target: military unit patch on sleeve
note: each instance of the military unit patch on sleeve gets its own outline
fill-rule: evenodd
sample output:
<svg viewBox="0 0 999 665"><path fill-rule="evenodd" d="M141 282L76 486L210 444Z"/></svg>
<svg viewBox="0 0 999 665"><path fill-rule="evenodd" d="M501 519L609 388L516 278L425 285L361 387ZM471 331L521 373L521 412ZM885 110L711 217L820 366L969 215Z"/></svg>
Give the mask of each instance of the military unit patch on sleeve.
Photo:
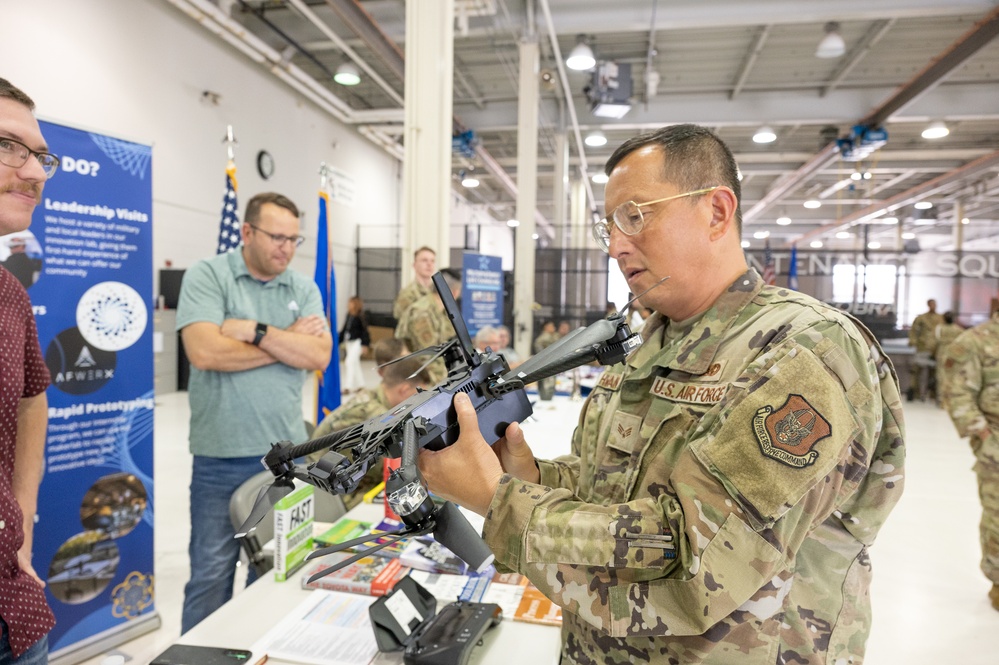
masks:
<svg viewBox="0 0 999 665"><path fill-rule="evenodd" d="M758 409L753 418L753 429L763 454L791 467L802 468L815 463L819 453L813 450L813 446L821 440L831 435L831 427L828 421L820 414L801 395L791 394L782 406L775 411L770 404Z"/></svg>

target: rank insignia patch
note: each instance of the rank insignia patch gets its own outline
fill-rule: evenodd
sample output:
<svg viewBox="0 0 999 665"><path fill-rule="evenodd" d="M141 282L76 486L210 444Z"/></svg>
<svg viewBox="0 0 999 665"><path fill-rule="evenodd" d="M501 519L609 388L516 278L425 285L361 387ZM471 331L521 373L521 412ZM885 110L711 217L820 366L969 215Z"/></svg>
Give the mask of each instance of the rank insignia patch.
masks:
<svg viewBox="0 0 999 665"><path fill-rule="evenodd" d="M802 396L791 394L778 410L768 405L760 408L753 417L753 429L763 454L791 467L800 468L813 464L820 453L811 449L817 442L831 435L831 425Z"/></svg>

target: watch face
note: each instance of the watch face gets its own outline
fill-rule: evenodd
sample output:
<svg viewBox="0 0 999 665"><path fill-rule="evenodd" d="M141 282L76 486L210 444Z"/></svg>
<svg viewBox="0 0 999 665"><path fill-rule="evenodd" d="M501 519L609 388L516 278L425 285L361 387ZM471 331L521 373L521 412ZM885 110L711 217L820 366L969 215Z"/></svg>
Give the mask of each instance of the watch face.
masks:
<svg viewBox="0 0 999 665"><path fill-rule="evenodd" d="M257 154L257 166L260 176L265 180L270 178L274 172L274 160L269 152L262 150Z"/></svg>

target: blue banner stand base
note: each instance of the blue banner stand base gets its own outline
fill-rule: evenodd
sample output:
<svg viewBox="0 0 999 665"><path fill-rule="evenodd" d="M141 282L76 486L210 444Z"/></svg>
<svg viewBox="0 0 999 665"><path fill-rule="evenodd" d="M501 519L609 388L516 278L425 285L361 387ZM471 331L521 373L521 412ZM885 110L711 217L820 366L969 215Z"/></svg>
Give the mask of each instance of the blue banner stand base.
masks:
<svg viewBox="0 0 999 665"><path fill-rule="evenodd" d="M49 654L49 665L72 665L109 651L115 647L161 627L162 621L158 612L153 612L82 640Z"/></svg>

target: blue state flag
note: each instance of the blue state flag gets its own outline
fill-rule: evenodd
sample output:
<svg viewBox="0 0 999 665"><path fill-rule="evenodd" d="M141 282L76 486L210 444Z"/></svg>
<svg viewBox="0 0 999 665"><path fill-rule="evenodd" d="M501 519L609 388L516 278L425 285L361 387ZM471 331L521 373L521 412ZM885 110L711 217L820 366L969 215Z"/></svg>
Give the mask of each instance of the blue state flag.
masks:
<svg viewBox="0 0 999 665"><path fill-rule="evenodd" d="M797 252L796 245L792 245L790 256L790 263L788 275L788 288L794 290L798 290Z"/></svg>
<svg viewBox="0 0 999 665"><path fill-rule="evenodd" d="M230 160L227 165L226 172L226 184L221 216L219 235L217 246L217 254L228 253L233 251L239 246L241 239L237 197L236 167L234 162Z"/></svg>
<svg viewBox="0 0 999 665"><path fill-rule="evenodd" d="M323 418L339 406L341 401L338 351L339 344L337 327L335 274L333 268L330 248L328 226L328 194L324 191L320 191L319 198L318 230L315 275L314 279L319 289L324 306L325 315L333 338L333 352L330 362L325 371L316 371L317 378L316 395L316 423L319 424Z"/></svg>

